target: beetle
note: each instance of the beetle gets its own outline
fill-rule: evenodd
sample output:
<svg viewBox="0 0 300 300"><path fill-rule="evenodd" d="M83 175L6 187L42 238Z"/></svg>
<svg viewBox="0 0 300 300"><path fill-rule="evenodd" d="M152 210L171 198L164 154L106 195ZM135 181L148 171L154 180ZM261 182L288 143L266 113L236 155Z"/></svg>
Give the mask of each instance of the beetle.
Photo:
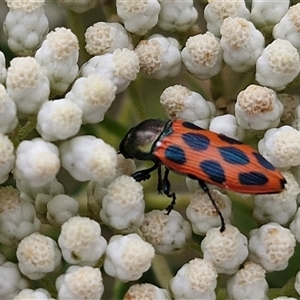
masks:
<svg viewBox="0 0 300 300"><path fill-rule="evenodd" d="M277 169L253 148L227 136L203 129L190 122L178 119L165 121L157 119L147 119L130 129L120 143L119 152L126 158L151 161L155 164L149 168L135 172L132 176L137 181L149 180L151 171L158 170L158 182L157 189L159 193L163 193L173 200L167 208L168 215L175 205L176 196L174 192L170 192L170 182L168 178L170 170L187 176L198 181L199 185L208 196L221 219L221 232L225 230L225 223L223 217L211 195L206 183L210 183L222 188L242 193L257 194L278 193L283 190L286 180ZM166 168L163 177L161 169L162 165Z"/></svg>

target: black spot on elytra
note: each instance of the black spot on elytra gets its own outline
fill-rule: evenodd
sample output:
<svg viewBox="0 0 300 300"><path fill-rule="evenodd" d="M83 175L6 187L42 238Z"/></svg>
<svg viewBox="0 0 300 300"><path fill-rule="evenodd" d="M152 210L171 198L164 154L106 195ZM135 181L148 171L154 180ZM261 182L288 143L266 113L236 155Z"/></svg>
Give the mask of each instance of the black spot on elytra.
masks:
<svg viewBox="0 0 300 300"><path fill-rule="evenodd" d="M254 157L255 157L260 165L265 168L269 170L275 170L275 167L260 154L256 152L253 152Z"/></svg>
<svg viewBox="0 0 300 300"><path fill-rule="evenodd" d="M268 178L262 173L253 171L251 172L243 172L239 174L239 181L241 185L251 186L254 185L262 186L266 184L268 182Z"/></svg>
<svg viewBox="0 0 300 300"><path fill-rule="evenodd" d="M178 146L169 146L165 151L165 157L169 160L178 164L184 164L186 161L186 159L184 151Z"/></svg>
<svg viewBox="0 0 300 300"><path fill-rule="evenodd" d="M205 161L200 162L199 166L202 171L213 181L220 184L224 183L225 181L226 180L224 171L222 167L219 162L212 160L203 160Z"/></svg>
<svg viewBox="0 0 300 300"><path fill-rule="evenodd" d="M223 159L227 162L231 164L238 165L245 165L249 163L249 159L247 155L241 150L238 149L234 147L228 146L230 147L219 147L218 149Z"/></svg>
<svg viewBox="0 0 300 300"><path fill-rule="evenodd" d="M192 123L188 122L187 123L186 121L182 123L182 126L189 129L198 130L204 130L204 129Z"/></svg>
<svg viewBox="0 0 300 300"><path fill-rule="evenodd" d="M229 137L223 134L218 134L218 136L221 140L233 145L236 144L243 144L243 143L239 141Z"/></svg>
<svg viewBox="0 0 300 300"><path fill-rule="evenodd" d="M199 133L186 133L182 135L182 137L183 141L192 149L196 151L201 151L205 150L209 147L210 141L206 136Z"/></svg>

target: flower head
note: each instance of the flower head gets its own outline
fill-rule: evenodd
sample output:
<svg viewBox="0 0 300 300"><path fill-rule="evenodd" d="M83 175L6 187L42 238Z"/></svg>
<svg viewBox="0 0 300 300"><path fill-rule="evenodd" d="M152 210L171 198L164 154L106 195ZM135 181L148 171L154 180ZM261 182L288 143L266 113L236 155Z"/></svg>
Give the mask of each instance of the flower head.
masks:
<svg viewBox="0 0 300 300"><path fill-rule="evenodd" d="M49 142L46 142L40 138L36 138L30 141L25 140L20 143L17 149L16 154L15 176L20 180L25 180L32 186L41 186L51 182L55 177L59 170L60 166L60 162L58 148L53 144Z"/></svg>
<svg viewBox="0 0 300 300"><path fill-rule="evenodd" d="M207 29L211 32L216 36L220 36L220 28L224 20L228 17L241 17L249 20L250 14L249 10L246 7L244 0L210 0L206 6L204 10L204 17L207 23Z"/></svg>
<svg viewBox="0 0 300 300"><path fill-rule="evenodd" d="M207 32L204 34L199 34L195 36L189 37L184 48L181 53L182 61L189 72L195 76L200 79L208 79L217 74L221 70L222 66L222 50L219 39L214 36L212 32Z"/></svg>
<svg viewBox="0 0 300 300"><path fill-rule="evenodd" d="M270 162L276 167L281 168L289 168L292 166L296 166L300 164L300 132L293 128L287 125L277 128L273 128L268 130L265 134L263 138L259 141L258 148L261 154Z"/></svg>
<svg viewBox="0 0 300 300"><path fill-rule="evenodd" d="M116 178L107 188L107 192L102 201L102 208L100 212L100 217L103 222L116 230L124 232L131 232L136 230L142 223L144 219L144 212L145 204L143 196L143 190L141 184L137 182L130 176L122 175Z"/></svg>
<svg viewBox="0 0 300 300"><path fill-rule="evenodd" d="M117 156L114 148L100 139L93 136L78 136L62 143L60 147L61 158L63 167L68 170L71 175L76 179L82 181L90 180L101 181L108 181L113 180L116 174Z"/></svg>
<svg viewBox="0 0 300 300"><path fill-rule="evenodd" d="M99 224L95 221L85 217L75 216L65 222L62 226L60 235L58 239L58 243L62 251L63 258L69 263L72 264L90 265L91 266L95 265L100 258L103 254L105 250L107 243L105 239L101 235L101 229Z"/></svg>
<svg viewBox="0 0 300 300"><path fill-rule="evenodd" d="M175 276L171 280L170 284L170 288L174 296L179 299L215 299L215 289L217 282L217 272L214 267L213 263L208 260L203 259L195 258L181 267Z"/></svg>
<svg viewBox="0 0 300 300"><path fill-rule="evenodd" d="M41 279L49 273L53 272L60 263L61 259L61 254L57 245L54 240L46 236L42 235L38 233L33 233L22 240L18 246L17 252L18 264L21 272L28 277L33 280Z"/></svg>
<svg viewBox="0 0 300 300"><path fill-rule="evenodd" d="M151 36L146 40L142 40L138 45L135 50L139 56L140 66L141 71L145 73L148 77L159 79L164 79L168 77L174 77L178 75L181 69L181 57L179 49L179 44L177 40L173 38L166 38L161 35L156 34Z"/></svg>
<svg viewBox="0 0 300 300"><path fill-rule="evenodd" d="M175 211L171 211L171 213L167 215L162 211L154 210L144 215L145 219L143 223L140 228L144 238L154 247L157 253L165 254L170 253L174 251L183 247L191 237L191 227L189 223L183 219L179 213Z"/></svg>
<svg viewBox="0 0 300 300"><path fill-rule="evenodd" d="M255 77L259 84L263 85L280 90L284 89L286 85L293 81L299 73L300 69L300 63L299 54L297 50L289 41L281 39L276 39L264 49L261 55L256 62L256 73Z"/></svg>
<svg viewBox="0 0 300 300"><path fill-rule="evenodd" d="M67 269L66 273L58 277L56 281L56 287L58 291L58 297L61 299L83 299L96 300L101 298L104 291L104 287L101 273L99 268L93 268L89 266L85 266L81 267L77 266L72 266Z"/></svg>
<svg viewBox="0 0 300 300"><path fill-rule="evenodd" d="M169 31L177 31L182 32L186 31L194 24L197 19L198 15L197 11L193 5L193 0L177 1L159 0L160 6L161 4L161 9L159 15L158 26L164 30Z"/></svg>
<svg viewBox="0 0 300 300"><path fill-rule="evenodd" d="M67 99L58 99L60 100L51 101L44 103L41 107L38 113L37 120L37 130L41 135L44 140L49 141L63 140L73 136L79 131L82 121L82 110L74 103Z"/></svg>
<svg viewBox="0 0 300 300"><path fill-rule="evenodd" d="M158 21L158 15L160 11L160 3L156 0L129 1L125 0L117 0L116 3L117 13L120 18L124 23L124 27L130 32L140 35L144 35L147 31L156 25Z"/></svg>
<svg viewBox="0 0 300 300"><path fill-rule="evenodd" d="M171 119L175 119L180 118L194 123L199 126L204 128L208 128L209 122L212 116L215 112L215 108L212 102L207 101L199 94L195 92L191 91L187 88L183 86L179 85L175 85L166 88L163 92L160 97L160 102L165 109L166 113Z"/></svg>
<svg viewBox="0 0 300 300"><path fill-rule="evenodd" d="M104 269L106 273L117 278L122 282L126 282L136 280L140 278L144 272L148 270L151 264L151 262L154 256L154 248L148 243L144 241L136 234L129 234L125 236L116 235L111 238L107 247L105 260L104 261Z"/></svg>
<svg viewBox="0 0 300 300"><path fill-rule="evenodd" d="M245 90L240 92L237 97L237 101L235 105L235 112L238 124L245 129L250 129L261 130L271 128L278 125L280 121L280 118L283 112L283 106L281 102L277 99L276 93L272 90L265 87L254 85L249 85Z"/></svg>
<svg viewBox="0 0 300 300"><path fill-rule="evenodd" d="M237 228L231 225L227 224L225 231L221 232L218 228L213 228L207 231L206 235L201 244L201 248L203 252L203 258L213 262L219 274L220 273L232 274L237 271L240 265L248 257L247 241L246 237L242 234L241 234Z"/></svg>
<svg viewBox="0 0 300 300"><path fill-rule="evenodd" d="M88 53L92 55L100 55L106 53L111 53L115 50L119 48L119 49L126 48L132 50L133 46L129 37L126 31L122 25L118 23L114 23L98 22L87 28L85 35L86 45L85 47Z"/></svg>
<svg viewBox="0 0 300 300"><path fill-rule="evenodd" d="M268 288L268 284L265 275L266 271L258 264L251 262L245 262L244 267L236 272L233 277L230 278L227 283L227 292L229 296L233 299L266 299L266 295Z"/></svg>
<svg viewBox="0 0 300 300"><path fill-rule="evenodd" d="M148 298L151 299L167 300L171 299L171 298L168 291L164 289L160 288L148 283L143 283L145 284L135 284L130 287L124 296L123 300L144 299Z"/></svg>
<svg viewBox="0 0 300 300"><path fill-rule="evenodd" d="M258 229L255 229L250 232L249 247L249 256L250 260L261 265L266 271L277 271L285 269L288 263L289 258L293 255L296 243L294 235L290 231L289 229L283 227L277 223L269 223L262 226Z"/></svg>

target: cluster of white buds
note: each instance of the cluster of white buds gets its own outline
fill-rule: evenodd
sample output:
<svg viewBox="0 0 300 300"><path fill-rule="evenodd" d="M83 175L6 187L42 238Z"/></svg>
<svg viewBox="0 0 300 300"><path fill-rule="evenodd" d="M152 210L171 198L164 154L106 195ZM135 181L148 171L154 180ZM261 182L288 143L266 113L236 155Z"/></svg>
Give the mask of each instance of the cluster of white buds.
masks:
<svg viewBox="0 0 300 300"><path fill-rule="evenodd" d="M2 27L0 59L0 299L77 300L122 299L226 299L239 300L298 299L300 295L299 251L300 235L300 51L300 2L295 0L210 0L204 1L182 0L141 0L137 1L61 0L6 0L1 5L0 23ZM244 147L241 142L250 145L272 164L268 164L259 154ZM139 126L127 131L144 119L152 119ZM246 185L252 195L243 195ZM284 271L284 276L272 276L279 271Z"/></svg>

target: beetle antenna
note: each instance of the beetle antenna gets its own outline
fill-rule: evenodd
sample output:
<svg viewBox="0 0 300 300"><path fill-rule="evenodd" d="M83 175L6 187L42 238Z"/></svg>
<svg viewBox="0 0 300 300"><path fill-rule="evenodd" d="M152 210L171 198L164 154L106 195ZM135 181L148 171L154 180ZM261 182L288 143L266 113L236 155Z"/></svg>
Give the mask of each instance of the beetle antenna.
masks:
<svg viewBox="0 0 300 300"><path fill-rule="evenodd" d="M201 180L197 179L199 184L203 191L207 194L211 201L215 209L219 216L221 221L221 225L220 232L223 232L225 229L225 223L224 218L218 207L216 203L211 195L210 191L206 184Z"/></svg>

